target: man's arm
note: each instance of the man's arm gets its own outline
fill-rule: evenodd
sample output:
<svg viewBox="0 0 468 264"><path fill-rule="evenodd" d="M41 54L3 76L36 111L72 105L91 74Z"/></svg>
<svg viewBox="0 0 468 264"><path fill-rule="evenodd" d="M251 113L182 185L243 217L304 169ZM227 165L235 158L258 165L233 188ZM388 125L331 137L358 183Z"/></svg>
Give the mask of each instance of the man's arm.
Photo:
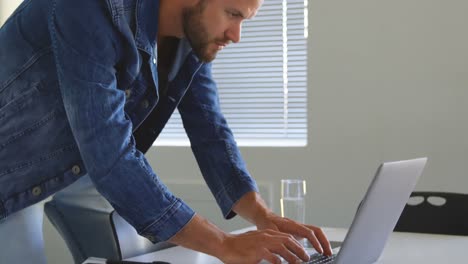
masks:
<svg viewBox="0 0 468 264"><path fill-rule="evenodd" d="M232 132L221 110L219 99L217 86L212 77L212 67L211 63L203 63L193 79L192 83L186 92L178 107L185 129L190 140L191 147L202 174L208 186L215 198L222 212L223 216L227 219L233 218L236 214L232 209L234 204L246 193L258 190L255 182L247 170L246 165L237 146ZM188 56L196 57L193 53Z"/></svg>

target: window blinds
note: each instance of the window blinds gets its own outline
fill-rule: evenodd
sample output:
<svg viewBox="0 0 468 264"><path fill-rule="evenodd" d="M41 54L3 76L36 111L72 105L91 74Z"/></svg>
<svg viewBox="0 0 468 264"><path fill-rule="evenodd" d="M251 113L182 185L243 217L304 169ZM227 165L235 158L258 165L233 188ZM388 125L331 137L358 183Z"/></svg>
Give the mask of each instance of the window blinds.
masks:
<svg viewBox="0 0 468 264"><path fill-rule="evenodd" d="M242 30L242 37L239 43L230 45L220 52L213 63L213 76L218 86L222 111L240 146L304 146L307 142L307 24L307 0L266 0L255 18L244 22ZM155 145L189 145L188 139L183 128L179 113L176 111L156 142Z"/></svg>

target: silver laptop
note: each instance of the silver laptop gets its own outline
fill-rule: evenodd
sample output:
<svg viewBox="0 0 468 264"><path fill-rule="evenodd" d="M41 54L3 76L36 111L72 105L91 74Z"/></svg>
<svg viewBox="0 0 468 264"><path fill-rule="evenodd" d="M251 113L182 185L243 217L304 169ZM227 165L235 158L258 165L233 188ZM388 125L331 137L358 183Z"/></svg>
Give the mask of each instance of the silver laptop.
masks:
<svg viewBox="0 0 468 264"><path fill-rule="evenodd" d="M416 159L392 162L387 162L380 165L358 209L351 226L338 252L331 257L327 257L320 255L312 256L308 264L318 263L322 264L326 263L341 264L370 264L378 261L384 248L389 236L392 232L427 162L427 158ZM334 248L334 253L338 250Z"/></svg>

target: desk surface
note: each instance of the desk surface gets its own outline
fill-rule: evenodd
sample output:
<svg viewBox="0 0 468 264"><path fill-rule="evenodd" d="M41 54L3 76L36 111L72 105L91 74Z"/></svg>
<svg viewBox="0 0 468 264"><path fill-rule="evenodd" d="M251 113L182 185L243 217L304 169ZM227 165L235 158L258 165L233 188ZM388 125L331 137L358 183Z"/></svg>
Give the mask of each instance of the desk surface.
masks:
<svg viewBox="0 0 468 264"><path fill-rule="evenodd" d="M381 264L390 264L413 263L419 264L460 263L467 263L468 236L450 236L393 232L378 263ZM171 248L143 255L129 259L136 261L153 261L157 260L170 262L172 264L186 264L188 259L192 264L222 264L222 262L215 258L208 255L181 247ZM325 233L331 241L342 241L346 235L347 229L333 228L324 228Z"/></svg>

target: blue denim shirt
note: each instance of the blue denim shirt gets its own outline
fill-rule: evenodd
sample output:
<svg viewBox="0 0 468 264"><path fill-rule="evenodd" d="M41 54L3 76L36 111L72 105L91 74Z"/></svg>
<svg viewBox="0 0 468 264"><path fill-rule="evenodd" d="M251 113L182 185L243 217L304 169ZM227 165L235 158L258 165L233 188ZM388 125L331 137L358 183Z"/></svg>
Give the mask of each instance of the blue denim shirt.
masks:
<svg viewBox="0 0 468 264"><path fill-rule="evenodd" d="M135 227L138 233L155 242L169 239L193 217L194 213L182 200L174 196L158 178L143 155L159 134L176 107L180 112L196 158L205 180L226 218L234 217L232 207L241 196L257 189L245 166L227 123L220 110L217 88L211 74L211 64L199 61L192 51L189 43L183 39L179 42L175 62L170 72L166 96L160 95L158 88L156 40L158 26L159 0L25 0L0 29L0 219L41 200L70 184L83 175L89 175L97 189L129 223Z"/></svg>

